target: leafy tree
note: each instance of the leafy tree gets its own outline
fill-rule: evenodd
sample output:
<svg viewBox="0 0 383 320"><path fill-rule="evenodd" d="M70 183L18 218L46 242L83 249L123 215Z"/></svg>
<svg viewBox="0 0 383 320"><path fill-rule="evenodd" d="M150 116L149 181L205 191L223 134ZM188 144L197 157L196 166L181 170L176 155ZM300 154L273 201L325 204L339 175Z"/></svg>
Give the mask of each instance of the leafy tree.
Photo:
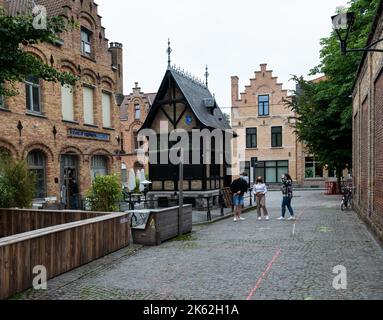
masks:
<svg viewBox="0 0 383 320"><path fill-rule="evenodd" d="M26 161L16 161L7 155L1 154L0 150L0 208L30 208L36 191L35 186L35 176L28 168Z"/></svg>
<svg viewBox="0 0 383 320"><path fill-rule="evenodd" d="M99 176L94 179L91 189L88 191L87 198L90 203L92 211L111 212L115 212L119 210L118 202L122 200L123 194L122 192L120 180L118 176L114 174L115 175L103 176Z"/></svg>
<svg viewBox="0 0 383 320"><path fill-rule="evenodd" d="M28 75L32 74L46 81L74 85L78 78L67 72L61 72L43 62L33 55L24 51L23 48L29 45L36 45L40 43L54 43L59 39L57 35L77 25L72 21L67 22L61 17L54 17L47 20L47 29L36 29L33 25L34 17L30 14L13 16L7 15L4 9L0 5L0 84L7 83L7 86L0 85L0 95L10 96L18 94L15 88L15 83L24 81Z"/></svg>
<svg viewBox="0 0 383 320"><path fill-rule="evenodd" d="M337 34L333 31L330 36L321 40L322 49L320 53L321 63L310 71L310 75L325 74L323 81L315 82L306 81L303 77L293 77L299 89L295 91L295 95L293 101L285 101L288 106L297 113L296 132L301 141L305 142L310 152L316 155L321 162L332 168L336 168L339 182L341 178L342 172L345 168L351 168L352 162L352 90L358 68L363 54L355 51L342 56ZM348 48L361 48L366 45L367 39L379 0L349 0L350 10L356 13L356 20L348 41Z"/></svg>

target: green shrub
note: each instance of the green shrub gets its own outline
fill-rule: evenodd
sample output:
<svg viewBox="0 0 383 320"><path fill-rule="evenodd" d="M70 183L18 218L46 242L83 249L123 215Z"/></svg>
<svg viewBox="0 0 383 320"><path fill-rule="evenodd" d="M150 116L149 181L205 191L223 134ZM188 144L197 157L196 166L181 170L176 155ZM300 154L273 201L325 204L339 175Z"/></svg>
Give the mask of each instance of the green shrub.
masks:
<svg viewBox="0 0 383 320"><path fill-rule="evenodd" d="M5 208L30 208L36 191L35 187L35 176L28 168L26 161L16 161L6 156L2 156L0 159L0 207Z"/></svg>
<svg viewBox="0 0 383 320"><path fill-rule="evenodd" d="M90 204L92 211L111 212L115 212L119 210L118 202L122 200L123 196L120 181L118 175L111 175L107 176L100 176L95 178L90 189L87 194L87 198Z"/></svg>

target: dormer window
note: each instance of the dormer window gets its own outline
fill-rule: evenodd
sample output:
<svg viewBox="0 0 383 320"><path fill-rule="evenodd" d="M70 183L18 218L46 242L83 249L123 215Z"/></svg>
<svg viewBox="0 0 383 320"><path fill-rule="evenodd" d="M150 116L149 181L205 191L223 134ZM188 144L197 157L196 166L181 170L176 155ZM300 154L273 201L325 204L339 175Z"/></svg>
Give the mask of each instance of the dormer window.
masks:
<svg viewBox="0 0 383 320"><path fill-rule="evenodd" d="M214 98L205 98L207 99L203 99L203 103L204 107L208 109L213 116L214 114L214 110L216 106L216 103Z"/></svg>
<svg viewBox="0 0 383 320"><path fill-rule="evenodd" d="M92 53L92 33L89 31L83 28L81 30L81 53L86 56L91 57Z"/></svg>

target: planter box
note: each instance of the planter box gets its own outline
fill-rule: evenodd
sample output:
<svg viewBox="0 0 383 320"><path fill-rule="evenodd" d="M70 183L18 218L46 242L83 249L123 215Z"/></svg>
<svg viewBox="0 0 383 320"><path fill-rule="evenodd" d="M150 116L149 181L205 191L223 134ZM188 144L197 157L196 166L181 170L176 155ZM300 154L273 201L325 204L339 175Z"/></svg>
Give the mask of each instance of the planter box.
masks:
<svg viewBox="0 0 383 320"><path fill-rule="evenodd" d="M137 217L138 215L139 225L134 225L135 219L132 218L133 225L132 230L133 243L151 246L158 245L165 241L173 238L179 236L179 222L182 222L182 234L186 234L192 232L192 205L184 205L183 214L180 221L179 218L179 206L162 209L156 209L140 210L128 211L128 213L133 214Z"/></svg>

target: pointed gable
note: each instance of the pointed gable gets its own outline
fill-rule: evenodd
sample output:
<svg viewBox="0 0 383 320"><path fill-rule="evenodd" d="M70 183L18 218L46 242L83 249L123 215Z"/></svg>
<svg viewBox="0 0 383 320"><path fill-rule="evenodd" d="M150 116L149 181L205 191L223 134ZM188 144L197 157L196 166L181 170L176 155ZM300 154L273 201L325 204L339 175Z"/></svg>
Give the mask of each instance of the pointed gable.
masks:
<svg viewBox="0 0 383 320"><path fill-rule="evenodd" d="M173 79L186 101L191 110L202 125L208 128L226 130L230 130L231 128L225 117L208 88L204 85L181 72L172 68L169 68L166 73L155 100L142 129L150 127L153 122L159 107L160 107L159 102L163 96L165 96L167 88L166 83L170 76ZM213 107L206 102L214 102Z"/></svg>

